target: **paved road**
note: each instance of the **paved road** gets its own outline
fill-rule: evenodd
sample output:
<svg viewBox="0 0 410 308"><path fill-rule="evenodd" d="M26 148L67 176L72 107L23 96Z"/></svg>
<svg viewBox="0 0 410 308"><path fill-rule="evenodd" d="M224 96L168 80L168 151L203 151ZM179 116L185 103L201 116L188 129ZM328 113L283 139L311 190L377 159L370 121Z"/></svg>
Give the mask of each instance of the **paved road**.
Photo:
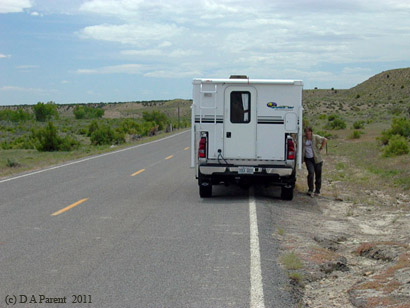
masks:
<svg viewBox="0 0 410 308"><path fill-rule="evenodd" d="M233 186L214 188L215 198L201 200L190 164L190 134L185 132L170 138L70 164L23 177L0 180L0 307L6 307L6 300L13 302L16 297L18 303L15 307L245 307L251 306L252 289L259 288L252 284L250 214L250 201L249 192ZM262 279L262 290L264 307L292 307L292 299L287 289L286 279L276 264L277 244L273 238L275 219L271 205L275 198L258 198L258 188L255 200L259 234L258 238ZM76 299L90 304L73 304L74 295L85 295ZM44 301L61 301L58 303L45 305ZM25 301L32 304L18 304Z"/></svg>

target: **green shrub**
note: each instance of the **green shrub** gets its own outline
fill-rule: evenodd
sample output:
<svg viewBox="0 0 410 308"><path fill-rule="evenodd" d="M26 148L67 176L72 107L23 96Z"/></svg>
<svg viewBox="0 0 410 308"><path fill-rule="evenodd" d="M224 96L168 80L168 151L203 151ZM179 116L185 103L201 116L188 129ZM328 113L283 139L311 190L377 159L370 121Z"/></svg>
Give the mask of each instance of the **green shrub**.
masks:
<svg viewBox="0 0 410 308"><path fill-rule="evenodd" d="M79 142L73 138L69 136L63 138L58 135L56 127L54 126L52 122L49 122L45 128L37 130L38 131L33 130L33 136L37 141L37 145L36 147L38 151L46 151L50 152L55 151L69 151L79 146Z"/></svg>
<svg viewBox="0 0 410 308"><path fill-rule="evenodd" d="M341 118L338 117L331 120L330 119L325 127L327 129L335 129L333 130L345 129L346 127L346 122Z"/></svg>
<svg viewBox="0 0 410 308"><path fill-rule="evenodd" d="M2 141L0 145L1 149L4 150L8 150L12 149L12 147L10 143L6 141Z"/></svg>
<svg viewBox="0 0 410 308"><path fill-rule="evenodd" d="M92 144L96 145L100 145L111 144L111 143L114 138L114 131L109 126L105 125L101 125L92 131L90 138Z"/></svg>
<svg viewBox="0 0 410 308"><path fill-rule="evenodd" d="M154 122L157 126L158 124L158 130L163 130L169 122L169 120L167 116L163 113L159 111L152 111L151 113L147 112L143 112L143 120L146 122Z"/></svg>
<svg viewBox="0 0 410 308"><path fill-rule="evenodd" d="M142 135L142 128L141 124L136 121L136 120L128 118L121 121L120 128L123 133L133 135Z"/></svg>
<svg viewBox="0 0 410 308"><path fill-rule="evenodd" d="M391 137L395 135L404 136L402 137L409 138L410 136L410 119L407 119L403 117L404 118L394 118L392 121L391 128L382 132L382 136L377 139L382 143L380 144L386 145L388 144Z"/></svg>
<svg viewBox="0 0 410 308"><path fill-rule="evenodd" d="M20 166L20 162L19 164L15 159L11 158L7 158L6 166L10 168L15 168Z"/></svg>
<svg viewBox="0 0 410 308"><path fill-rule="evenodd" d="M408 138L410 137L410 118L406 118L402 117L404 118L395 118L392 120L391 129L391 134L395 134Z"/></svg>
<svg viewBox="0 0 410 308"><path fill-rule="evenodd" d="M15 149L35 149L35 140L32 136L28 135L24 135L15 139L12 144L12 148Z"/></svg>
<svg viewBox="0 0 410 308"><path fill-rule="evenodd" d="M85 128L79 128L77 132L78 134L83 135L87 135L88 134L88 130Z"/></svg>
<svg viewBox="0 0 410 308"><path fill-rule="evenodd" d="M159 128L156 124L155 122L147 121L148 122L144 122L142 126L142 136L151 136L155 135Z"/></svg>
<svg viewBox="0 0 410 308"><path fill-rule="evenodd" d="M37 149L40 151L58 151L60 140L59 136L57 134L57 130L55 126L54 126L52 122L49 122L47 126L43 129L39 129L39 130L33 132L34 136L38 141Z"/></svg>
<svg viewBox="0 0 410 308"><path fill-rule="evenodd" d="M364 129L365 121L361 120L362 121L357 121L353 123L353 128L356 129Z"/></svg>
<svg viewBox="0 0 410 308"><path fill-rule="evenodd" d="M85 118L85 114L86 114L85 110L83 106L78 106L78 105L74 108L73 113L76 119L83 119Z"/></svg>
<svg viewBox="0 0 410 308"><path fill-rule="evenodd" d="M80 106L78 105L74 108L73 113L76 119L86 119L101 118L104 114L104 110L100 108L96 108L88 106Z"/></svg>
<svg viewBox="0 0 410 308"><path fill-rule="evenodd" d="M100 145L117 144L124 143L125 141L125 137L124 133L120 130L113 130L110 126L102 124L102 125L97 126L99 127L93 131L90 137L91 143L95 145Z"/></svg>
<svg viewBox="0 0 410 308"><path fill-rule="evenodd" d="M90 124L88 128L88 131L87 136L90 137L93 133L93 132L97 130L99 126L98 122L95 120L93 120Z"/></svg>
<svg viewBox="0 0 410 308"><path fill-rule="evenodd" d="M80 144L76 139L70 136L66 136L63 138L61 138L61 142L59 146L59 151L71 151L71 150L79 148Z"/></svg>
<svg viewBox="0 0 410 308"><path fill-rule="evenodd" d="M407 154L409 153L409 148L407 139L405 137L398 135L393 135L390 139L387 146L384 149L383 157L390 157Z"/></svg>
<svg viewBox="0 0 410 308"><path fill-rule="evenodd" d="M319 130L314 133L316 134L329 139L333 137L334 136L330 133L326 131L323 131Z"/></svg>
<svg viewBox="0 0 410 308"><path fill-rule="evenodd" d="M356 130L352 132L353 133L349 135L348 138L351 139L359 139L363 133L364 132L358 131L360 130Z"/></svg>
<svg viewBox="0 0 410 308"><path fill-rule="evenodd" d="M328 116L328 121L331 122L329 121L334 121L334 120L339 118L340 117L336 114L332 114Z"/></svg>
<svg viewBox="0 0 410 308"><path fill-rule="evenodd" d="M0 120L16 122L26 121L31 119L32 117L31 113L25 112L22 108L18 108L16 111L8 109L0 110Z"/></svg>
<svg viewBox="0 0 410 308"><path fill-rule="evenodd" d="M185 118L183 118L183 120L182 118L178 124L178 120L174 120L171 122L174 129L181 128L189 127L191 124L190 120Z"/></svg>
<svg viewBox="0 0 410 308"><path fill-rule="evenodd" d="M53 117L57 119L58 117L57 105L53 102L50 101L45 104L41 102L38 102L33 108L34 113L37 121L44 122L51 119Z"/></svg>

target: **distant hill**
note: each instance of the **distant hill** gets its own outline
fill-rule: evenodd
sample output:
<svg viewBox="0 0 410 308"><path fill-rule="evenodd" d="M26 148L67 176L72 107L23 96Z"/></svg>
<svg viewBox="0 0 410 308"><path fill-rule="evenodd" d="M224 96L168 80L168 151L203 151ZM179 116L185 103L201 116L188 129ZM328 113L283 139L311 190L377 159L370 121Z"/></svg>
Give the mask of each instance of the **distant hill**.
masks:
<svg viewBox="0 0 410 308"><path fill-rule="evenodd" d="M335 113L344 114L349 117L364 118L378 120L387 120L394 116L410 116L410 68L404 68L385 71L374 76L352 88L347 90L325 89L303 90L303 101L306 114L311 115L319 113Z"/></svg>

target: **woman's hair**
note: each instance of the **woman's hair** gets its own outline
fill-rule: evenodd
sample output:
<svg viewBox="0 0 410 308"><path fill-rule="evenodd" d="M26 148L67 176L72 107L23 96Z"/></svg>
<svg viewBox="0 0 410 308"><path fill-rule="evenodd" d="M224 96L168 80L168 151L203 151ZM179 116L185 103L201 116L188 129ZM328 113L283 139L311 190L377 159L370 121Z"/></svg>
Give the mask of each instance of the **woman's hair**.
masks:
<svg viewBox="0 0 410 308"><path fill-rule="evenodd" d="M308 131L313 132L313 131L311 127L305 127L304 131L307 132Z"/></svg>

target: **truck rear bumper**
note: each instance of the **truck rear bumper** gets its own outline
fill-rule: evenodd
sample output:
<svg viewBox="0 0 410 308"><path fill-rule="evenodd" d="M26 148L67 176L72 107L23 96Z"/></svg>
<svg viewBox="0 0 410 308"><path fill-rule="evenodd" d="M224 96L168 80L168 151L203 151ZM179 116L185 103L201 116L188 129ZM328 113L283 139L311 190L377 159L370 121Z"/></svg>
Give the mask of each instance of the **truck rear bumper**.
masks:
<svg viewBox="0 0 410 308"><path fill-rule="evenodd" d="M254 183L270 185L290 186L294 186L296 178L295 169L291 167L279 166L253 166L254 170L254 174L243 174L238 172L239 167L237 166L199 165L198 176L198 184L207 183L214 185L222 183L228 184L229 183Z"/></svg>
<svg viewBox="0 0 410 308"><path fill-rule="evenodd" d="M253 175L255 176L262 175L274 175L282 177L292 175L293 171L293 168L280 166L267 166L259 167L254 167L255 171ZM211 175L215 173L222 173L228 175L238 175L238 171L239 167L237 166L227 167L203 165L199 167L199 172L204 175Z"/></svg>

